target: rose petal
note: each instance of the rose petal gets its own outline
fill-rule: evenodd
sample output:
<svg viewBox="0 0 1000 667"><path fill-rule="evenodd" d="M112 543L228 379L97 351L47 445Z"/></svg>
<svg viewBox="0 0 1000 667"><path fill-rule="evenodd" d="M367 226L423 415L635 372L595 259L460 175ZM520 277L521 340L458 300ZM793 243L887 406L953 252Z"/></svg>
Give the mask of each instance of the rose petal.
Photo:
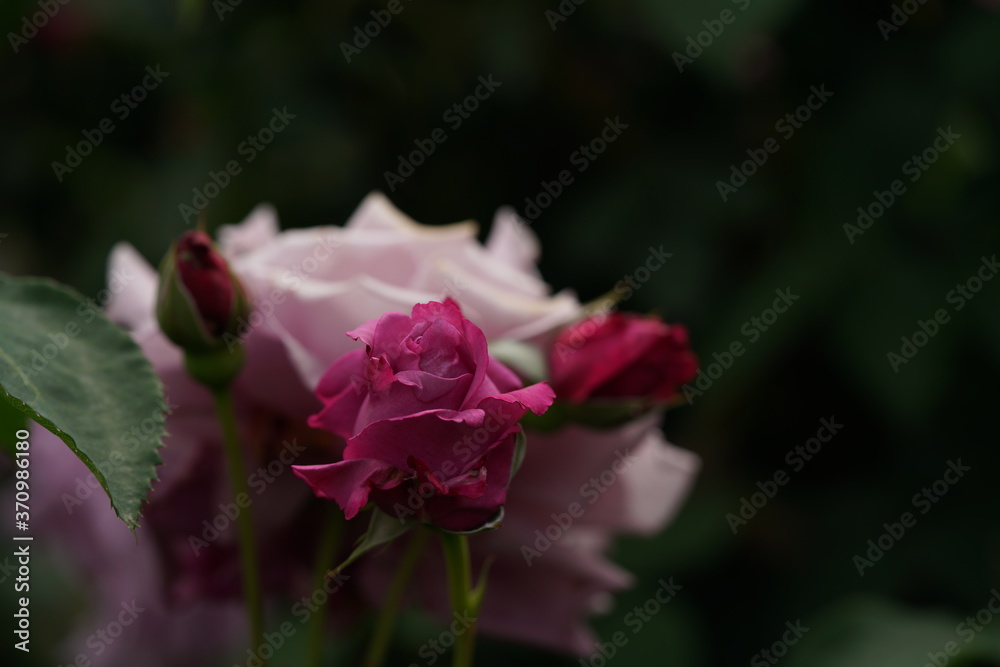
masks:
<svg viewBox="0 0 1000 667"><path fill-rule="evenodd" d="M418 358L415 366L409 364L404 368L417 368L430 374L448 378L475 372L477 365L482 360L475 355L483 349L481 345L477 351L472 348L475 343L467 337L460 322L457 328L453 323L442 318L438 318L429 322L419 335L419 340L407 341L413 343L411 350ZM481 331L477 337L485 344ZM403 365L393 364L398 369L404 369Z"/></svg>
<svg viewBox="0 0 1000 667"><path fill-rule="evenodd" d="M440 479L446 479L468 470L490 447L495 446L511 427L510 423L488 422L484 410L470 409L461 411L447 410L430 410L420 413L374 422L350 439L344 452L344 459L377 459L399 469L411 469L406 458L411 455L421 458Z"/></svg>
<svg viewBox="0 0 1000 667"><path fill-rule="evenodd" d="M106 307L106 314L111 320L132 330L137 330L153 324L158 282L157 273L132 245L120 241L113 247L109 258L107 276L111 298Z"/></svg>
<svg viewBox="0 0 1000 667"><path fill-rule="evenodd" d="M666 443L658 427L659 415L650 415L614 429L599 429L570 425L551 433L532 431L527 432L528 454L512 484L510 514L523 516L537 529L543 530L552 522L552 512L565 512L570 503L586 500L586 510L573 525L598 526L610 531L648 533L661 529L681 506L699 468L697 455Z"/></svg>
<svg viewBox="0 0 1000 667"><path fill-rule="evenodd" d="M541 382L514 391L485 398L479 403L479 407L492 414L499 414L507 416L515 423L521 419L528 410L537 415L544 413L552 403L555 397L554 392L548 384ZM511 406L517 406L513 410Z"/></svg>
<svg viewBox="0 0 1000 667"><path fill-rule="evenodd" d="M401 236L440 240L451 239L475 239L478 233L478 226L472 222L459 223L450 225L425 225L418 223L395 207L386 196L379 192L371 192L361 203L345 225L349 229L370 231L375 230L393 232L397 239Z"/></svg>
<svg viewBox="0 0 1000 667"><path fill-rule="evenodd" d="M324 428L346 439L354 434L358 416L368 391L368 381L365 374L368 359L363 350L355 350L343 356L329 368L320 381L316 391L324 405L320 412L309 417L308 424L315 428Z"/></svg>
<svg viewBox="0 0 1000 667"><path fill-rule="evenodd" d="M675 446L666 441L658 429L652 429L632 453L633 463L621 476L622 487L625 491L623 502L623 510L618 519L619 528L635 533L650 535L662 529L680 509L690 490L700 466L700 458L692 452Z"/></svg>
<svg viewBox="0 0 1000 667"><path fill-rule="evenodd" d="M412 319L403 314L395 312L389 312L379 318L375 323L370 340L365 340L369 327L358 328L348 333L351 337L362 340L368 348L370 356L386 356L390 359L394 359L401 355L405 355L407 351L399 349L399 341L404 340L412 328Z"/></svg>
<svg viewBox="0 0 1000 667"><path fill-rule="evenodd" d="M537 275L536 265L541 253L540 244L536 235L519 218L512 207L502 207L496 212L486 244L487 253L508 265L533 275Z"/></svg>
<svg viewBox="0 0 1000 667"><path fill-rule="evenodd" d="M416 300L429 298L427 294L400 289L363 276L344 283L328 283L318 282L302 283L297 289L281 292L282 302L277 308L273 317L266 318L260 328L281 339L291 352L299 372L307 386L315 386L329 365L341 356L357 348L357 344L348 337L338 334L347 323L364 322L382 313L409 309ZM266 284L254 283L255 303L260 304L270 293Z"/></svg>
<svg viewBox="0 0 1000 667"><path fill-rule="evenodd" d="M355 432L359 431L370 424L382 420L401 417L433 409L461 410L472 379L470 373L457 378L442 378L420 371L404 371L395 375L395 381L381 391L370 393L367 402L358 416L358 427Z"/></svg>
<svg viewBox="0 0 1000 667"><path fill-rule="evenodd" d="M260 204L254 208L242 222L232 225L223 225L218 229L217 236L221 248L227 256L234 257L241 255L266 245L279 235L279 224L276 210L269 204Z"/></svg>
<svg viewBox="0 0 1000 667"><path fill-rule="evenodd" d="M574 401L582 401L591 396L596 389L626 368L644 357L666 330L666 325L656 319L628 319L612 316L599 325L590 320L569 328L559 336L552 348L550 359L553 385L558 388L561 397Z"/></svg>
<svg viewBox="0 0 1000 667"><path fill-rule="evenodd" d="M392 466L380 461L369 459L352 459L331 464L304 466L292 466L294 473L308 484L317 496L336 501L343 511L346 519L352 519L367 502L372 487L376 485L379 477L384 477L392 473Z"/></svg>
<svg viewBox="0 0 1000 667"><path fill-rule="evenodd" d="M478 528L494 517L506 500L515 443L515 434L511 434L488 450L483 459L485 486L482 490L476 489L477 495L462 493L447 496L435 495L427 499L424 510L427 519L434 525L446 530L459 531L466 531Z"/></svg>
<svg viewBox="0 0 1000 667"><path fill-rule="evenodd" d="M499 393L507 393L521 388L523 383L516 373L515 373L502 363L493 358L490 358L487 370L487 377L496 387Z"/></svg>

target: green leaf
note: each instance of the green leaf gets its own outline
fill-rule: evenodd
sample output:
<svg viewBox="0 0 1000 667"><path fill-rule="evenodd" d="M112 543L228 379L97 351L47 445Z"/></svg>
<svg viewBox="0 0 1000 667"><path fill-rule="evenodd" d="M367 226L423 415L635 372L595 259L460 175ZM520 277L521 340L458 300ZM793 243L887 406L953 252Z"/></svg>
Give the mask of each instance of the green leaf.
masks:
<svg viewBox="0 0 1000 667"><path fill-rule="evenodd" d="M358 540L356 547L346 560L334 569L333 573L340 572L363 555L376 548L389 543L401 536L411 529L416 523L409 521L402 521L387 514L378 509L374 508L368 530Z"/></svg>
<svg viewBox="0 0 1000 667"><path fill-rule="evenodd" d="M881 598L855 596L842 598L811 619L803 619L812 630L804 637L799 645L792 647L785 662L788 667L907 667L929 664L930 654L936 655L936 664L969 667L980 664L995 664L1000 658L1000 629L989 624L977 626L983 631L972 632L973 626L963 619L988 609L995 596L994 592L983 590L979 608L971 606L958 615L942 610L905 608ZM945 652L949 645L951 649L951 656Z"/></svg>
<svg viewBox="0 0 1000 667"><path fill-rule="evenodd" d="M16 457L16 432L27 427L28 421L25 414L18 410L12 405L4 401L0 401L0 449L8 454L12 459Z"/></svg>
<svg viewBox="0 0 1000 667"><path fill-rule="evenodd" d="M44 279L16 278L0 274L0 393L19 410L62 439L89 468L108 494L116 514L134 531L157 465L161 462L157 452L164 434L164 402L161 382L132 338L112 323L79 293Z"/></svg>

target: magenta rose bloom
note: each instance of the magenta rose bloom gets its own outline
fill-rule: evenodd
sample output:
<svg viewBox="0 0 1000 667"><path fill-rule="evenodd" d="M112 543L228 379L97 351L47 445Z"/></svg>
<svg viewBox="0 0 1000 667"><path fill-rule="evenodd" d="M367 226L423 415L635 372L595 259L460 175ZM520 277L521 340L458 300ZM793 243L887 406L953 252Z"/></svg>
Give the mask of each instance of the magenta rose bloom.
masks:
<svg viewBox="0 0 1000 667"><path fill-rule="evenodd" d="M454 300L414 305L411 316L391 312L347 334L367 347L344 355L326 371L316 390L325 407L308 421L311 426L328 430L347 439L342 461L325 465L293 466L295 473L309 484L317 495L337 501L349 520L371 499L386 513L456 531L475 530L496 517L506 500L520 420L528 410L541 415L555 398L551 389L542 382L524 388L515 374L489 356L486 338L480 329L464 317Z"/></svg>
<svg viewBox="0 0 1000 667"><path fill-rule="evenodd" d="M613 313L609 315L595 316L574 324L561 332L550 350L549 359L551 383L559 398L577 403L593 399L646 398L662 402L675 394L680 386L694 378L697 371L697 360L690 348L686 329L681 325L667 324L658 318L628 313Z"/></svg>

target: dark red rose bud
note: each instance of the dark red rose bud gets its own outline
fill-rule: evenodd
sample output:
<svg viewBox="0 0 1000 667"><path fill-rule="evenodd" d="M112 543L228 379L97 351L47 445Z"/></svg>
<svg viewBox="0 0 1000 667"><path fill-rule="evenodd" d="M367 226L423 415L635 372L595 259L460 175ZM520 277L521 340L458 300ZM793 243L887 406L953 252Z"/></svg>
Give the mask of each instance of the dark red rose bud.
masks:
<svg viewBox="0 0 1000 667"><path fill-rule="evenodd" d="M226 261L215 249L209 236L201 230L195 230L184 234L177 243L175 254L176 267L181 283L190 296L201 317L201 321L212 336L219 337L225 332L233 311L235 288Z"/></svg>
<svg viewBox="0 0 1000 667"><path fill-rule="evenodd" d="M242 350L235 333L239 321L250 314L250 304L244 288L205 232L195 230L184 233L168 252L160 266L160 282L157 305L157 319L164 334L184 351L188 369L198 380L211 385L223 385L235 376L242 364Z"/></svg>
<svg viewBox="0 0 1000 667"><path fill-rule="evenodd" d="M697 360L690 348L687 332L683 326L667 324L658 318L626 313L614 313L609 315L597 315L570 326L559 334L549 354L550 382L558 398L577 403L595 399L650 399L657 402L664 402L676 393L679 387L694 378L697 371Z"/></svg>

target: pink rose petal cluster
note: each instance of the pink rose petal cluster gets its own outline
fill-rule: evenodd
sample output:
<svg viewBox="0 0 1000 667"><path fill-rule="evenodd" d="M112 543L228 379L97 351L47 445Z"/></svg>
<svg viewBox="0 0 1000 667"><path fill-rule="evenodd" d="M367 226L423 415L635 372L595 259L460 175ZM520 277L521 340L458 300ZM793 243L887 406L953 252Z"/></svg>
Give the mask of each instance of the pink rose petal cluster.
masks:
<svg viewBox="0 0 1000 667"><path fill-rule="evenodd" d="M415 519L452 531L472 531L495 519L506 501L520 420L528 410L541 415L553 401L553 392L544 382L525 387L514 373L489 356L486 338L479 328L464 317L454 300L414 305L411 316L391 312L348 333L351 338L365 342L365 349L351 352L337 360L324 375L317 390L325 408L309 420L311 425L329 430L347 440L341 462L293 468L319 496L336 500L349 520L372 498L383 511L403 519L417 512Z"/></svg>

